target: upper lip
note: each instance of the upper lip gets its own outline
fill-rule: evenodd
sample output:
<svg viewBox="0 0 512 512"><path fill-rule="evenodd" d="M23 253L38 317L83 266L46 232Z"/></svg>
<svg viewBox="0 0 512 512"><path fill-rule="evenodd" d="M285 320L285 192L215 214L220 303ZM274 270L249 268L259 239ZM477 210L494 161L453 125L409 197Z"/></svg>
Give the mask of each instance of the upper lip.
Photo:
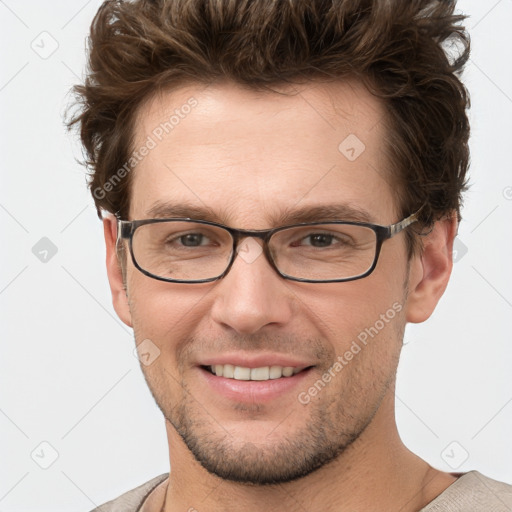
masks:
<svg viewBox="0 0 512 512"><path fill-rule="evenodd" d="M303 368L313 366L310 361L307 361L283 354L262 353L257 355L250 355L237 352L235 353L226 353L219 355L203 358L198 364L201 366L207 366L231 364L231 365L250 368L257 368L269 366L296 367Z"/></svg>

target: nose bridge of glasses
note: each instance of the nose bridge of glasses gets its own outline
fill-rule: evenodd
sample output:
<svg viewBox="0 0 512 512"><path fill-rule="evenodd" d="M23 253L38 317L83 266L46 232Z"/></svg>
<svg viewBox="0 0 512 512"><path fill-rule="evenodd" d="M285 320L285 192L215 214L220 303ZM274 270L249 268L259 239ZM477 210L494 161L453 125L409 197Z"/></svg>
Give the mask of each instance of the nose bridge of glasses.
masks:
<svg viewBox="0 0 512 512"><path fill-rule="evenodd" d="M248 230L238 229L232 228L230 231L232 236L237 243L246 238L258 238L262 240L268 239L269 235L272 230Z"/></svg>
<svg viewBox="0 0 512 512"><path fill-rule="evenodd" d="M273 259L267 243L268 239L269 240L273 230L249 230L235 229L231 228L230 232L233 239L233 250L232 261L234 262L235 258L239 257L246 263L252 263L261 256L262 252L269 265L274 267ZM253 239L261 239L262 242L258 242Z"/></svg>
<svg viewBox="0 0 512 512"><path fill-rule="evenodd" d="M272 230L247 230L231 228L230 233L233 239L234 250L237 252L239 251L242 244L248 239L255 238L259 239L264 243L258 244L259 246L263 245L262 250L266 253L266 241L268 241L270 237Z"/></svg>

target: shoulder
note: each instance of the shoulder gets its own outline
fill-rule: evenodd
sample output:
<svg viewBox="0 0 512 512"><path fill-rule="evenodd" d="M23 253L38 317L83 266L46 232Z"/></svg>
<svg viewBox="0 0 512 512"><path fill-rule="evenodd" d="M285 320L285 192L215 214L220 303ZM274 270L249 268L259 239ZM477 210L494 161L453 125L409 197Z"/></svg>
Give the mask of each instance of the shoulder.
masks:
<svg viewBox="0 0 512 512"><path fill-rule="evenodd" d="M90 512L136 512L149 494L156 487L170 475L167 473L156 477L141 485L123 494L117 498L106 503L94 509Z"/></svg>
<svg viewBox="0 0 512 512"><path fill-rule="evenodd" d="M450 486L434 500L430 504L423 508L420 512L510 512L512 509L512 485L497 481L487 477L477 471L471 471L462 475Z"/></svg>

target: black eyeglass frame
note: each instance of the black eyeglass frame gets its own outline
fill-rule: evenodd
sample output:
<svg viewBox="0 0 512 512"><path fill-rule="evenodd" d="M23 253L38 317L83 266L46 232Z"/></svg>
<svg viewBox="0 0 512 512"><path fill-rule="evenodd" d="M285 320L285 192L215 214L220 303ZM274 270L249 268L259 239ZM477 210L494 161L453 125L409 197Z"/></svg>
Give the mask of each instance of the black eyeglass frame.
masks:
<svg viewBox="0 0 512 512"><path fill-rule="evenodd" d="M117 235L116 248L122 239L129 241L129 249L133 264L143 274L151 278L166 282L190 284L213 282L226 276L233 264L237 254L237 248L241 239L248 237L260 238L263 242L263 252L271 267L283 278L294 281L312 283L346 282L361 279L368 276L375 270L383 242L393 237L418 220L422 207L414 213L397 223L385 226L370 223L346 221L319 221L311 223L303 223L281 226L268 230L244 230L233 228L214 222L189 218L163 218L136 220L129 221L120 219L117 220ZM280 271L277 267L270 252L269 245L270 238L277 232L287 229L297 227L321 225L327 224L351 225L369 228L375 232L377 241L373 263L367 271L362 274L347 278L324 280L316 280L293 277ZM233 240L233 247L230 260L225 270L219 275L212 278L197 280L182 280L162 277L151 273L139 266L133 251L133 235L138 227L149 224L168 222L170 221L186 221L218 227L230 233Z"/></svg>

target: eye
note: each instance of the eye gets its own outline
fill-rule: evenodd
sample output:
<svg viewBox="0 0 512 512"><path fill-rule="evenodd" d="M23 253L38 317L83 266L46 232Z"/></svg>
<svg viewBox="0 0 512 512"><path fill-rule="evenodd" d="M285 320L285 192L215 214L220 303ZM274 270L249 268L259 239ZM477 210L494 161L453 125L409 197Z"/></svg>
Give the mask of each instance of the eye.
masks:
<svg viewBox="0 0 512 512"><path fill-rule="evenodd" d="M172 243L178 240L180 244L186 247L197 247L207 245L202 243L210 240L204 234L200 233L188 233L183 235L177 236L171 239L166 241L166 243Z"/></svg>
<svg viewBox="0 0 512 512"><path fill-rule="evenodd" d="M194 231L187 233L172 233L165 237L164 244L166 247L171 249L198 248L214 247L219 245L214 237L204 233Z"/></svg>
<svg viewBox="0 0 512 512"><path fill-rule="evenodd" d="M343 247L350 246L352 242L350 237L347 236L342 233L331 233L313 232L301 237L298 241L291 243L292 247L303 246L308 246L316 248L327 248L336 246Z"/></svg>

